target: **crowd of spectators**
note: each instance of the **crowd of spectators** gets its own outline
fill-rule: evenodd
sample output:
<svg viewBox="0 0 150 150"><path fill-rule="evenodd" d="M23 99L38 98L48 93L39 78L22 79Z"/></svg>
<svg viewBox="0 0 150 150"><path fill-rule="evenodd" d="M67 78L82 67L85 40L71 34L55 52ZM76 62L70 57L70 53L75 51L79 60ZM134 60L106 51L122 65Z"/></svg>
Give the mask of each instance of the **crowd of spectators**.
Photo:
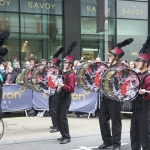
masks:
<svg viewBox="0 0 150 150"><path fill-rule="evenodd" d="M23 80L22 75L23 71L28 67L32 65L35 65L36 63L34 58L34 54L32 52L29 59L29 60L25 62L23 66L21 67L20 68L20 63L18 59L16 58L14 58L13 62L8 61L4 62L3 61L0 65L0 73L2 76L3 80L3 84L8 85L17 83L18 84L23 84ZM50 63L45 60L46 59L41 59L41 62L40 63L44 65L49 65L50 67Z"/></svg>
<svg viewBox="0 0 150 150"><path fill-rule="evenodd" d="M31 54L31 56L28 61L25 62L24 67L23 65L21 69L19 61L16 57L13 62L7 61L4 63L3 61L0 65L0 73L2 76L3 80L3 84L8 85L17 83L18 84L23 84L23 78L22 74L25 69L31 65L35 65L36 63L34 58L34 54ZM134 72L138 72L137 68L136 67L136 61L131 61L129 62L125 60L122 60L120 63L124 65L126 68L136 71ZM82 60L75 60L74 63L73 69L75 74L77 74L78 68L85 62ZM82 112L75 112L74 117L81 117L85 114ZM50 66L50 62L48 62L44 59L41 59L41 64ZM93 61L89 60L87 61L92 63L96 62L100 62L101 60L100 58L97 58ZM109 62L105 62L109 67L110 63ZM148 68L148 69L150 73L150 65ZM96 114L95 115L96 117Z"/></svg>
<svg viewBox="0 0 150 150"><path fill-rule="evenodd" d="M29 59L30 60L25 62L24 67L23 65L21 69L19 61L16 57L13 62L7 61L4 63L3 61L0 65L0 74L2 75L3 79L3 83L7 85L17 83L17 84L21 84L23 83L22 78L22 74L25 69L31 65L37 64L36 63L34 58L34 54L32 52ZM136 61L131 61L129 62L125 60L122 60L121 62L125 67L135 71L138 72L138 70L136 68ZM75 60L74 63L73 69L75 73L77 73L79 66L83 63L85 62L82 60ZM50 62L48 62L44 59L41 59L41 64L50 66ZM100 58L96 58L94 61L88 60L88 62L97 62L102 60ZM105 62L108 66L110 65L109 62ZM150 70L150 65L148 68L149 72Z"/></svg>

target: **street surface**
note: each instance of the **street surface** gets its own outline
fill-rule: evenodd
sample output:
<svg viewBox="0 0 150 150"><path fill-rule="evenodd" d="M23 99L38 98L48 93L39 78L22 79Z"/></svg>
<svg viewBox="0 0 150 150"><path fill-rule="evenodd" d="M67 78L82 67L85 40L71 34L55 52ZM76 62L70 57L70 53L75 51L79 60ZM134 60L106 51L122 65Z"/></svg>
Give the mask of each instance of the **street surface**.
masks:
<svg viewBox="0 0 150 150"><path fill-rule="evenodd" d="M3 137L0 141L0 150L33 150L98 150L97 148L101 143L102 145L102 141L100 133L99 122L98 118L93 118L87 119L87 115L81 118L74 118L72 114L68 116L70 129L71 138L71 142L63 145L59 143L56 139L60 137L60 133L59 132L55 133L49 133L50 129L48 128L52 125L51 122L51 118L49 117L18 117L18 116L3 118L3 119L5 126L5 132ZM130 125L130 118L126 118L122 119L122 121L123 126L122 133L122 146L121 150L130 150L130 131L129 133ZM108 148L111 150L112 147Z"/></svg>

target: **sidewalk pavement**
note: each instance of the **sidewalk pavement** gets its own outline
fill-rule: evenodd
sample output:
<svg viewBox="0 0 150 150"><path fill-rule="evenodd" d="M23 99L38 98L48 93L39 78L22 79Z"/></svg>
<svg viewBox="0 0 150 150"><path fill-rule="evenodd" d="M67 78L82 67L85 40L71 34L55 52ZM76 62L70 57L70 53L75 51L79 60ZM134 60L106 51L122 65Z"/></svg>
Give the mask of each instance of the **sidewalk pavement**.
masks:
<svg viewBox="0 0 150 150"><path fill-rule="evenodd" d="M1 140L0 141L0 145L9 144L26 142L43 140L54 139L61 137L61 136L59 132L54 133L50 133L50 126L52 126L51 119L50 117L12 117L10 118L3 118L4 123L5 127L4 134ZM71 137L78 137L90 135L100 135L99 121L98 118L91 118L88 120L86 114L84 117L80 118L74 118L72 114L71 113L68 117L69 123L70 133ZM122 132L126 132L129 131L130 127L130 119L122 119L122 126L123 124Z"/></svg>

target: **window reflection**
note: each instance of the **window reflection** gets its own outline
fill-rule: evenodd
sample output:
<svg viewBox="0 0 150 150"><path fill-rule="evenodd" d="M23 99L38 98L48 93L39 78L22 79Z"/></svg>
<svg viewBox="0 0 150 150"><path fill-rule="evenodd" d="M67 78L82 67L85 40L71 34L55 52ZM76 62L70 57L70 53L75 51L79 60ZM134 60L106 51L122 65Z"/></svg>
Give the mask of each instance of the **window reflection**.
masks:
<svg viewBox="0 0 150 150"><path fill-rule="evenodd" d="M23 54L22 57L25 57L22 59L26 59L29 58L31 53L33 52L35 54L36 62L40 62L41 59L44 58L48 60L51 59L52 56L58 48L58 47L62 45L62 17L60 16L41 15L33 14L22 14L21 17L21 26L22 50L21 50ZM28 43L25 43L25 41L28 41Z"/></svg>
<svg viewBox="0 0 150 150"><path fill-rule="evenodd" d="M92 17L82 17L81 20L81 31L82 49L82 56L85 61L92 60L93 60L97 57L100 57L103 61L104 59L104 48L105 50L104 43L104 32L98 33L96 33L96 18ZM115 22L112 18L111 20L110 18L108 26L109 25L108 46L108 51L112 49L114 45L114 26Z"/></svg>
<svg viewBox="0 0 150 150"><path fill-rule="evenodd" d="M123 47L125 54L123 58L124 59L130 61L136 59L138 56L139 51L145 41L147 36L148 26L148 21L142 20L131 20L117 19L117 42L120 42L128 38L133 38L134 40L134 42L133 42L128 46Z"/></svg>

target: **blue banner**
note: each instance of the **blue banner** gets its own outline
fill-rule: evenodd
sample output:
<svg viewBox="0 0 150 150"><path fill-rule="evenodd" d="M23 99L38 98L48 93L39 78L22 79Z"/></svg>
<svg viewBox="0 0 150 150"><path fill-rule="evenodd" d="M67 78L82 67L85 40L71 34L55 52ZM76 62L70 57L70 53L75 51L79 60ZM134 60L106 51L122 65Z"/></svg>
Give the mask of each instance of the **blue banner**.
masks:
<svg viewBox="0 0 150 150"><path fill-rule="evenodd" d="M3 112L8 111L14 111L27 110L32 108L32 90L29 89L23 85L12 84L10 85L3 85L3 94L2 98L1 107Z"/></svg>
<svg viewBox="0 0 150 150"><path fill-rule="evenodd" d="M91 113L94 113L96 108L97 102L97 93L95 92L87 91L82 88L78 86L76 86L75 91L76 92L72 93L72 101L70 107L69 111L70 110L71 111Z"/></svg>
<svg viewBox="0 0 150 150"><path fill-rule="evenodd" d="M97 93L84 90L84 89L78 86L76 86L75 91L71 96L72 96L72 100L69 111L74 111L90 113L94 113L96 108L97 100ZM33 107L36 109L49 109L48 104L48 96L41 93L36 93L38 92L33 91Z"/></svg>
<svg viewBox="0 0 150 150"><path fill-rule="evenodd" d="M42 93L39 93L35 91L33 91L33 101L32 99L33 107L36 109L49 109L48 104L48 100L49 96Z"/></svg>
<svg viewBox="0 0 150 150"><path fill-rule="evenodd" d="M4 85L3 88L3 93L1 106L3 112L10 111L15 111L28 110L32 108L33 107L36 109L49 109L48 101L49 97L49 96L42 93L39 93L35 91L33 91L29 89L25 86L23 85L12 84L10 85ZM69 110L72 111L84 112L89 113L94 113L96 107L97 101L97 93L84 90L83 88L76 86L75 91L71 96L72 96L72 100L71 105Z"/></svg>

